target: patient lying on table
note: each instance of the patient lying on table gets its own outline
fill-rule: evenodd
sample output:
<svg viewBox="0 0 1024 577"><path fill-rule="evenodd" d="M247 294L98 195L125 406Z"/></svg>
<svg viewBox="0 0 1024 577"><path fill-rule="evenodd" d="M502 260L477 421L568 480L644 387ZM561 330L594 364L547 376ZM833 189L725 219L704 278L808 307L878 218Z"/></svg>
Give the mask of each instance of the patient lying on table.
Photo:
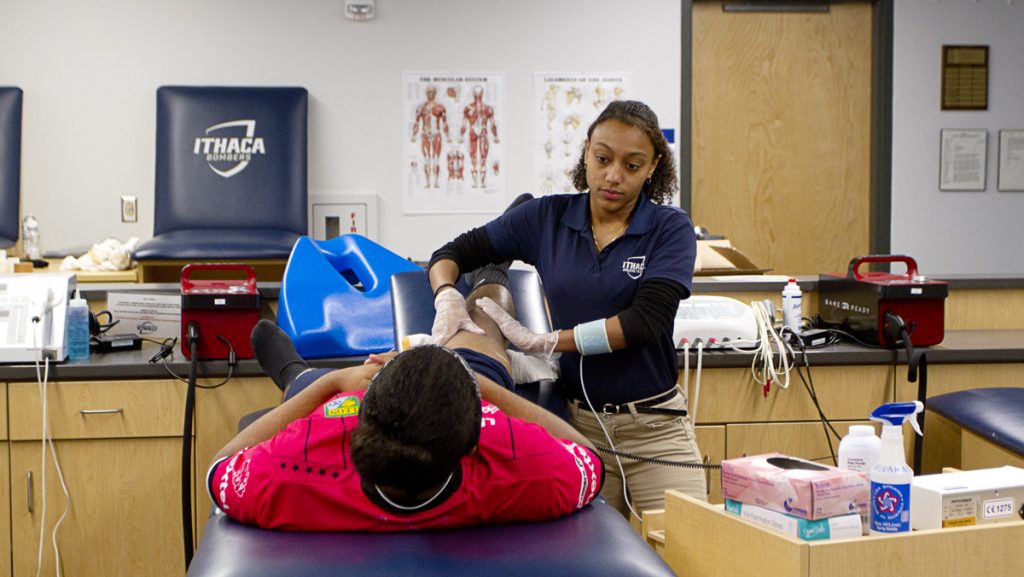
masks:
<svg viewBox="0 0 1024 577"><path fill-rule="evenodd" d="M603 468L594 447L565 421L509 391L513 386L503 337L491 319L470 305L469 316L486 334L458 333L445 348L427 345L396 354L371 355L365 365L326 372L301 391L239 433L216 455L207 475L208 492L220 511L244 523L267 528L303 531L391 531L457 527L489 523L544 520L565 516L585 506L597 496L603 482ZM265 342L274 342L275 359L260 362L276 380L293 368L304 366L287 337L274 324L264 320L256 328ZM488 283L474 290L467 302L486 296L511 311L511 296L504 286Z"/></svg>

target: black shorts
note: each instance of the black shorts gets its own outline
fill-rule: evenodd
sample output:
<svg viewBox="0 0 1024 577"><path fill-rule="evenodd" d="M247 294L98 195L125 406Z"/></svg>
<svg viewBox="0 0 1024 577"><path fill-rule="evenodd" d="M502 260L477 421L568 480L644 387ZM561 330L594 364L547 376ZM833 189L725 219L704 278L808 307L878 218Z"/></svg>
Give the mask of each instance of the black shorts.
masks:
<svg viewBox="0 0 1024 577"><path fill-rule="evenodd" d="M473 350L464 348L453 349L457 354L465 360L472 370L511 391L515 391L515 384L510 374L501 363L488 356Z"/></svg>

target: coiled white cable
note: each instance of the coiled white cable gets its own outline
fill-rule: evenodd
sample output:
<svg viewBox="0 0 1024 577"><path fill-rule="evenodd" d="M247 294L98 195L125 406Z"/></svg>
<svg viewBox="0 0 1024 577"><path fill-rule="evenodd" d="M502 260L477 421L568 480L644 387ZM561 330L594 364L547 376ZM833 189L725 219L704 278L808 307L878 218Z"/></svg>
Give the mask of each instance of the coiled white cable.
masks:
<svg viewBox="0 0 1024 577"><path fill-rule="evenodd" d="M757 328L759 346L756 350L751 365L751 371L754 379L767 394L768 389L773 382L781 389L789 388L789 373L791 368L789 359L793 352L789 345L774 328L772 316L763 302L756 301L751 303ZM777 350L779 359L776 365L775 355Z"/></svg>

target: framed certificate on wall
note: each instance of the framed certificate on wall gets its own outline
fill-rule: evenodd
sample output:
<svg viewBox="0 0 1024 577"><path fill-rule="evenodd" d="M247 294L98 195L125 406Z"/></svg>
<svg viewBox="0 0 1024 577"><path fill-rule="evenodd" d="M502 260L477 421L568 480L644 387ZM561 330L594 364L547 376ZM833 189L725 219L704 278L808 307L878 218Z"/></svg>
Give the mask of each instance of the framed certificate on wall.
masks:
<svg viewBox="0 0 1024 577"><path fill-rule="evenodd" d="M940 164L940 178L939 189L943 191L984 191L986 187L987 143L987 129L941 129Z"/></svg>
<svg viewBox="0 0 1024 577"><path fill-rule="evenodd" d="M1024 129L1006 129L1000 130L999 149L999 160L997 180L997 190L1002 191L1024 191Z"/></svg>

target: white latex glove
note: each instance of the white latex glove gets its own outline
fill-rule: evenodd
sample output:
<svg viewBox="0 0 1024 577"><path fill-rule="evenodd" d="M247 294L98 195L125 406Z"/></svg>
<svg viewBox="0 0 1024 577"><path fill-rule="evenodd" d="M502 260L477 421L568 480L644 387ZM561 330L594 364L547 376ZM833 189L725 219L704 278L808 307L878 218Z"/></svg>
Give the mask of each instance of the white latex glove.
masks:
<svg viewBox="0 0 1024 577"><path fill-rule="evenodd" d="M466 301L459 291L453 287L444 287L434 298L435 316L431 334L438 345L445 345L460 329L476 334L484 334L484 331L471 320L466 309Z"/></svg>
<svg viewBox="0 0 1024 577"><path fill-rule="evenodd" d="M476 305L489 317L495 321L504 336L513 344L523 352L541 355L545 360L550 359L558 342L558 332L542 333L535 333L524 326L491 299L484 297L476 301Z"/></svg>

